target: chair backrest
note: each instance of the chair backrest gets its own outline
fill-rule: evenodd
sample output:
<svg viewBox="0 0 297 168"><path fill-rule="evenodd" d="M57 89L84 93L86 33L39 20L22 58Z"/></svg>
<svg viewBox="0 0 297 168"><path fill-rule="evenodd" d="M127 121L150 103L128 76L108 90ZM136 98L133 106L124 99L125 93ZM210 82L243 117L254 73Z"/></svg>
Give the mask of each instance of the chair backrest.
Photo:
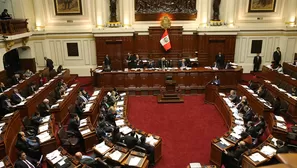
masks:
<svg viewBox="0 0 297 168"><path fill-rule="evenodd" d="M58 132L58 135L60 140L65 139L69 138L68 137L66 132L64 128L65 127L61 127Z"/></svg>
<svg viewBox="0 0 297 168"><path fill-rule="evenodd" d="M136 145L133 149L133 150L138 152L147 153L146 149L140 146Z"/></svg>
<svg viewBox="0 0 297 168"><path fill-rule="evenodd" d="M69 107L68 105L68 111L70 114L75 113L75 107L72 103Z"/></svg>
<svg viewBox="0 0 297 168"><path fill-rule="evenodd" d="M22 122L25 127L28 126L32 125L31 124L31 122L29 118L27 117L29 116L25 116L24 118L23 116Z"/></svg>

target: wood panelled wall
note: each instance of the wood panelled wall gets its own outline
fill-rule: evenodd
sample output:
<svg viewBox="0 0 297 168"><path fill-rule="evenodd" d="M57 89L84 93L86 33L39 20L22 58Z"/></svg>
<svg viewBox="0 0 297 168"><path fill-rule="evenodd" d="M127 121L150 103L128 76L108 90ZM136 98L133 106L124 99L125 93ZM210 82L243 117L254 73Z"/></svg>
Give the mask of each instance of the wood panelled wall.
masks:
<svg viewBox="0 0 297 168"><path fill-rule="evenodd" d="M183 33L183 28L179 26L175 26L168 29L169 36L171 43L172 49L166 52L163 48L159 42L164 31L161 27L149 27L149 35L144 35L136 32L133 36L117 37L96 37L96 45L97 61L97 65L102 65L102 63L106 54L110 56L112 63L112 67L116 70L120 70L127 67L125 60L128 52L133 53L137 53L141 59L152 59L156 61L164 56L169 60L173 60L173 62L177 67L177 61L185 57L194 57L198 56L199 63L203 66L210 65L215 61L215 56L218 52L222 52L225 56L225 61L229 60L233 62L234 60L235 47L236 37L235 35L198 35L196 31L192 34ZM196 50L199 54L195 55Z"/></svg>

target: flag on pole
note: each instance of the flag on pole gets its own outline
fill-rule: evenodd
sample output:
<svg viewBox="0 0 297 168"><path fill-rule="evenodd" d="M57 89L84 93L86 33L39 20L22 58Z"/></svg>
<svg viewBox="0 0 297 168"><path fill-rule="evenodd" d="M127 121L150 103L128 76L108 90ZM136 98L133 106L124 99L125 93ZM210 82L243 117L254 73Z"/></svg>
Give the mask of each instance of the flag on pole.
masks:
<svg viewBox="0 0 297 168"><path fill-rule="evenodd" d="M167 50L171 49L171 45L169 37L167 30L166 28L165 31L166 32L164 32L160 41L161 45L163 46L166 51L169 51Z"/></svg>

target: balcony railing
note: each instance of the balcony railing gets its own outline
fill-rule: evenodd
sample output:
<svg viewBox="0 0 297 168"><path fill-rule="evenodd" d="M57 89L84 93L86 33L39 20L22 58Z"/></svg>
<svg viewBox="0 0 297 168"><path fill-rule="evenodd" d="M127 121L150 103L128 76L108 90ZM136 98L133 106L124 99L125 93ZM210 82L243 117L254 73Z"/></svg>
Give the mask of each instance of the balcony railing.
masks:
<svg viewBox="0 0 297 168"><path fill-rule="evenodd" d="M9 20L0 20L0 34L5 35L12 35L24 33L29 32L29 29L27 27L28 24L27 19L11 19Z"/></svg>

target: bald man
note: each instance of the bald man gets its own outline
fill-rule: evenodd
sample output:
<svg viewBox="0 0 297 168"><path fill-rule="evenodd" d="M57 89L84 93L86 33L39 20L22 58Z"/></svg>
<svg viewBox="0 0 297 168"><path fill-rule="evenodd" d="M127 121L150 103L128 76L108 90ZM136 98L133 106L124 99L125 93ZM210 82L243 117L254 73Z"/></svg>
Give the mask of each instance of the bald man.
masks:
<svg viewBox="0 0 297 168"><path fill-rule="evenodd" d="M94 158L90 156L84 155L80 152L76 152L78 153L75 153L75 158L80 161L81 164L86 164L88 166L96 168L98 166L97 159L96 157L94 160Z"/></svg>
<svg viewBox="0 0 297 168"><path fill-rule="evenodd" d="M44 99L42 103L40 104L38 108L41 116L44 117L50 114L49 111L50 111L50 107L49 100L48 99Z"/></svg>

